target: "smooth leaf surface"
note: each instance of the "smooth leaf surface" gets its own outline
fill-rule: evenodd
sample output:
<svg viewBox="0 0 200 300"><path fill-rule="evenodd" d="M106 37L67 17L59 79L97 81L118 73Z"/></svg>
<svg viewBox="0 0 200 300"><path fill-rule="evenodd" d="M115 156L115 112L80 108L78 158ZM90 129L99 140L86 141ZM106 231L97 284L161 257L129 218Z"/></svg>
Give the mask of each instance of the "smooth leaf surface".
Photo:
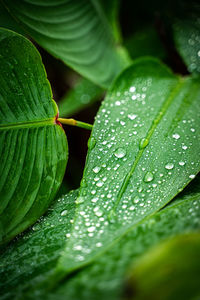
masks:
<svg viewBox="0 0 200 300"><path fill-rule="evenodd" d="M87 107L99 99L103 93L103 89L93 84L93 83L86 79L82 78L75 85L61 100L59 103L59 116L64 116L62 117L71 116L74 114Z"/></svg>
<svg viewBox="0 0 200 300"><path fill-rule="evenodd" d="M4 5L0 1L0 27L1 27L12 30L16 32L24 35L24 32L17 22L11 16L8 12Z"/></svg>
<svg viewBox="0 0 200 300"><path fill-rule="evenodd" d="M182 6L183 6L180 10L179 15L175 19L173 25L173 32L174 36L175 44L187 67L189 72L196 73L200 73L200 23L199 19L200 11L200 5L198 1L190 1L192 2L183 1Z"/></svg>
<svg viewBox="0 0 200 300"><path fill-rule="evenodd" d="M52 99L52 95L49 83L39 54L33 45L23 37L13 32L4 29L0 29L0 136L0 151L1 155L0 172L0 229L1 243L8 241L13 237L35 222L38 218L47 208L49 204L53 199L61 183L65 170L68 153L67 142L65 134L62 128L56 124L57 107L55 103Z"/></svg>
<svg viewBox="0 0 200 300"><path fill-rule="evenodd" d="M47 292L48 288L52 286L52 282L48 279L52 274L58 259L65 247L66 239L70 237L71 220L73 219L75 207L74 203L77 196L78 191L72 192L60 199L51 206L46 214L33 228L23 235L21 239L15 240L5 251L1 256L0 290L5 299L38 299L44 293L46 299L96 299L119 299L124 289L124 280L126 277L127 271L131 264L137 261L138 257L154 245L167 238L172 237L180 233L193 231L200 229L200 213L199 206L200 204L199 181L189 186L172 204L158 213L149 217L135 228L131 228L127 233L104 254L96 259L94 263L54 286L54 290ZM41 290L41 285L44 280L45 284Z"/></svg>
<svg viewBox="0 0 200 300"><path fill-rule="evenodd" d="M200 232L196 233L193 233L181 235L160 244L145 254L139 261L136 267L132 270L128 288L129 294L125 299L153 299L157 300L161 299L166 300L172 300L181 299L185 300L192 299L198 299L200 295L200 288L199 284L200 280Z"/></svg>
<svg viewBox="0 0 200 300"><path fill-rule="evenodd" d="M64 0L54 1L50 0L36 1L24 1L19 0L15 1L5 0L4 3L11 13L23 26L30 35L43 47L54 56L58 58L78 72L95 83L104 87L108 87L114 78L122 69L126 64L117 50L111 28L104 13L99 1L77 0L66 1Z"/></svg>
<svg viewBox="0 0 200 300"><path fill-rule="evenodd" d="M110 246L132 226L136 225L149 215L163 207L191 181L199 171L199 109L200 87L199 78L180 78L174 75L156 60L147 58L138 61L120 75L109 92L98 113L89 143L89 150L77 204L78 204L73 230L58 268L58 273L70 272L80 266L88 263ZM77 247L80 251L74 251Z"/></svg>

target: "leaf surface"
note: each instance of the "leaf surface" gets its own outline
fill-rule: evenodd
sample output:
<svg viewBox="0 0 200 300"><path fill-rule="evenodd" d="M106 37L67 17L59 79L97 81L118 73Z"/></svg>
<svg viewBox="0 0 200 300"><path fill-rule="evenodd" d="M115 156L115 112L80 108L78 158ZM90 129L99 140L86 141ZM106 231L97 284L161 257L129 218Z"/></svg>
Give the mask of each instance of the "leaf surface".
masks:
<svg viewBox="0 0 200 300"><path fill-rule="evenodd" d="M180 11L178 15L174 20L173 25L173 33L176 47L185 62L189 72L194 73L200 73L200 23L199 19L200 11L200 6L199 2L195 1L188 2L184 1L179 9Z"/></svg>
<svg viewBox="0 0 200 300"><path fill-rule="evenodd" d="M89 150L77 204L76 215L73 230L58 268L60 273L70 272L80 266L88 263L110 246L132 226L136 225L150 215L164 206L180 192L197 174L200 166L198 153L199 143L199 109L200 87L199 78L180 78L174 75L156 60L147 58L138 61L120 75L107 95L97 115L89 143ZM73 251L78 247L81 251Z"/></svg>
<svg viewBox="0 0 200 300"><path fill-rule="evenodd" d="M107 20L99 1L77 0L66 1L62 0L56 1L30 1L19 0L15 1L5 0L4 2L13 16L19 21L30 35L43 47L53 55L58 58L78 72L92 81L104 87L108 87L114 78L122 69L126 64L117 50L110 24Z"/></svg>
<svg viewBox="0 0 200 300"><path fill-rule="evenodd" d="M199 230L200 226L200 212L199 208L200 202L199 181L193 184L176 199L171 205L152 216L150 216L135 228L132 228L107 251L99 257L89 266L84 268L55 286L53 291L46 292L46 288L51 287L52 283L49 279L53 273L60 255L65 248L66 240L70 236L71 226L71 221L74 217L75 205L75 200L79 191L74 191L63 197L53 204L49 209L46 215L40 219L36 225L19 239L12 242L5 250L0 257L1 265L0 281L1 293L5 299L22 299L36 299L44 293L46 299L71 299L78 300L93 299L98 300L103 299L119 299L124 287L124 281L130 264L137 262L138 258L151 247L168 238L184 232L189 232ZM46 286L42 285L41 291L41 284L44 280Z"/></svg>
<svg viewBox="0 0 200 300"><path fill-rule="evenodd" d="M185 300L190 299L197 299L200 295L200 289L199 285L200 279L200 263L199 259L200 247L200 232L196 233L193 233L181 235L160 244L149 251L138 261L137 266L132 269L129 281L129 294L125 299L155 299L172 300L181 299Z"/></svg>
<svg viewBox="0 0 200 300"><path fill-rule="evenodd" d="M38 218L47 208L49 204L53 199L61 183L64 174L67 161L68 151L66 136L62 128L56 123L57 107L55 103L52 99L52 95L49 83L39 54L33 45L23 37L11 31L0 29L0 138L0 151L1 155L0 172L0 229L1 243L8 241L13 237L35 222Z"/></svg>

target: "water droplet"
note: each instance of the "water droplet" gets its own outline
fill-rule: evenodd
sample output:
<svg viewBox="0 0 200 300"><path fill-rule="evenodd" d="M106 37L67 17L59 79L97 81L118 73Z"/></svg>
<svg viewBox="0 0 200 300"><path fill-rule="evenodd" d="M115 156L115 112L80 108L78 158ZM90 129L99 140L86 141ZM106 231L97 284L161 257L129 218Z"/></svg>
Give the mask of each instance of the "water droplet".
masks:
<svg viewBox="0 0 200 300"><path fill-rule="evenodd" d="M135 204L139 202L140 200L141 199L137 196L135 196L133 200L133 201Z"/></svg>
<svg viewBox="0 0 200 300"><path fill-rule="evenodd" d="M140 149L142 149L146 147L148 145L149 141L148 139L144 138L143 137L140 141L139 146Z"/></svg>
<svg viewBox="0 0 200 300"><path fill-rule="evenodd" d="M87 231L90 232L94 232L96 228L95 226L92 226L88 228Z"/></svg>
<svg viewBox="0 0 200 300"><path fill-rule="evenodd" d="M84 197L81 196L77 198L75 202L77 203L75 204L80 204L84 202Z"/></svg>
<svg viewBox="0 0 200 300"><path fill-rule="evenodd" d="M173 138L177 140L180 138L180 135L176 133L172 135Z"/></svg>
<svg viewBox="0 0 200 300"><path fill-rule="evenodd" d="M81 181L81 185L80 183L81 187L85 188L83 187L87 187L87 181L83 178Z"/></svg>
<svg viewBox="0 0 200 300"><path fill-rule="evenodd" d="M101 187L103 186L104 182L100 180L96 183L96 186Z"/></svg>
<svg viewBox="0 0 200 300"><path fill-rule="evenodd" d="M196 175L192 174L188 176L190 177L188 178L194 179L196 177L194 176Z"/></svg>
<svg viewBox="0 0 200 300"><path fill-rule="evenodd" d="M184 166L185 164L185 162L181 161L179 163L180 166Z"/></svg>
<svg viewBox="0 0 200 300"><path fill-rule="evenodd" d="M128 118L131 120L134 120L137 116L138 115L132 114L128 114Z"/></svg>
<svg viewBox="0 0 200 300"><path fill-rule="evenodd" d="M101 168L97 166L93 168L93 172L97 174L97 172L98 174Z"/></svg>
<svg viewBox="0 0 200 300"><path fill-rule="evenodd" d="M101 242L97 242L99 243L96 243L96 247L102 247L102 243Z"/></svg>
<svg viewBox="0 0 200 300"><path fill-rule="evenodd" d="M173 169L174 168L174 164L172 163L167 163L169 164L165 165L165 168L169 170Z"/></svg>
<svg viewBox="0 0 200 300"><path fill-rule="evenodd" d="M114 155L118 158L123 158L126 154L126 150L122 148L118 148L114 153Z"/></svg>
<svg viewBox="0 0 200 300"><path fill-rule="evenodd" d="M63 210L61 213L61 216L63 216L67 215L68 211L67 210Z"/></svg>
<svg viewBox="0 0 200 300"><path fill-rule="evenodd" d="M154 177L152 173L151 172L147 172L144 178L144 182L151 182L152 181Z"/></svg>
<svg viewBox="0 0 200 300"><path fill-rule="evenodd" d="M121 102L120 101L116 101L115 104L116 106L120 106L121 104Z"/></svg>
<svg viewBox="0 0 200 300"><path fill-rule="evenodd" d="M129 91L133 93L134 91L135 93L136 89L133 85L132 87L130 87Z"/></svg>
<svg viewBox="0 0 200 300"><path fill-rule="evenodd" d="M96 139L94 137L90 137L88 141L88 149L92 150L94 147L96 143Z"/></svg>

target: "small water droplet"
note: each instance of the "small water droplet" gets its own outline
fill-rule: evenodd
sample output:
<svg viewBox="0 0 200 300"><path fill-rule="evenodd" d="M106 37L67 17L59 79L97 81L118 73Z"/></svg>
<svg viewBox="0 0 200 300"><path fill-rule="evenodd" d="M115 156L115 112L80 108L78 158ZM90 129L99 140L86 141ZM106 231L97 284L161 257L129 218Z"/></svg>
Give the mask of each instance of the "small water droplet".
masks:
<svg viewBox="0 0 200 300"><path fill-rule="evenodd" d="M138 115L132 114L128 114L128 118L131 120L134 120L137 116Z"/></svg>
<svg viewBox="0 0 200 300"><path fill-rule="evenodd" d="M96 183L96 186L101 187L103 186L104 182L100 180Z"/></svg>
<svg viewBox="0 0 200 300"><path fill-rule="evenodd" d="M133 85L132 87L130 87L129 91L133 93L134 91L135 93L136 89Z"/></svg>
<svg viewBox="0 0 200 300"><path fill-rule="evenodd" d="M151 182L154 178L153 174L151 172L147 172L144 178L144 182Z"/></svg>
<svg viewBox="0 0 200 300"><path fill-rule="evenodd" d="M140 141L139 146L140 149L142 149L146 147L148 145L149 141L148 139L144 138L143 137Z"/></svg>
<svg viewBox="0 0 200 300"><path fill-rule="evenodd" d="M87 231L90 232L94 232L96 228L95 226L92 226L88 228Z"/></svg>
<svg viewBox="0 0 200 300"><path fill-rule="evenodd" d="M75 204L80 204L84 202L85 198L84 200L84 197L81 196L77 198L75 202L77 203Z"/></svg>
<svg viewBox="0 0 200 300"><path fill-rule="evenodd" d="M184 166L185 164L185 162L181 161L179 163L180 166Z"/></svg>
<svg viewBox="0 0 200 300"><path fill-rule="evenodd" d="M180 138L180 135L176 133L172 135L173 138L177 140Z"/></svg>
<svg viewBox="0 0 200 300"><path fill-rule="evenodd" d="M67 215L68 211L67 210L63 210L61 213L61 216L63 216Z"/></svg>
<svg viewBox="0 0 200 300"><path fill-rule="evenodd" d="M94 137L90 137L88 141L88 149L92 150L94 147L96 143L96 139Z"/></svg>
<svg viewBox="0 0 200 300"><path fill-rule="evenodd" d="M196 175L192 174L188 176L190 177L188 178L194 179L196 177L194 176Z"/></svg>
<svg viewBox="0 0 200 300"><path fill-rule="evenodd" d="M123 158L126 154L126 150L122 148L118 148L114 153L114 155L118 158Z"/></svg>
<svg viewBox="0 0 200 300"><path fill-rule="evenodd" d="M82 188L87 187L87 182L84 178L81 180L81 184L80 184Z"/></svg>
<svg viewBox="0 0 200 300"><path fill-rule="evenodd" d="M169 170L173 169L174 168L174 164L173 163L169 163L165 165L165 168Z"/></svg>
<svg viewBox="0 0 200 300"><path fill-rule="evenodd" d="M98 172L102 169L101 168L97 166L93 168L93 172L97 174L98 173L100 173Z"/></svg>
<svg viewBox="0 0 200 300"><path fill-rule="evenodd" d="M135 204L139 202L140 200L141 199L137 196L135 196L133 200L133 201Z"/></svg>

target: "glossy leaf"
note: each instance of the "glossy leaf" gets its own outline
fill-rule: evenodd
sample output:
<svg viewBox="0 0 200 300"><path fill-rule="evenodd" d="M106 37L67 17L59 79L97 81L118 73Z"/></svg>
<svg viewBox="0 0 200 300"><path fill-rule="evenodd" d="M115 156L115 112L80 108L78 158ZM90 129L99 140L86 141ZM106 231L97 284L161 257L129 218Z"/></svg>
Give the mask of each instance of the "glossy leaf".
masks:
<svg viewBox="0 0 200 300"><path fill-rule="evenodd" d="M70 272L80 266L88 263L113 243L132 226L136 225L149 215L163 207L181 191L198 173L200 165L198 152L199 144L199 110L200 82L198 78L180 78L174 75L156 60L152 59L143 59L138 61L120 75L107 95L97 115L89 143L89 150L77 204L76 216L71 236L59 264L58 273ZM74 251L75 247L80 247L81 251ZM102 247L96 247L99 243Z"/></svg>
<svg viewBox="0 0 200 300"><path fill-rule="evenodd" d="M177 49L185 62L189 72L196 73L200 73L200 23L199 19L200 11L200 5L198 1L190 1L192 2L183 1L182 6L179 10L180 10L179 15L175 19L173 25L173 30L174 38Z"/></svg>
<svg viewBox="0 0 200 300"><path fill-rule="evenodd" d="M51 281L53 272L59 257L66 245L66 241L70 236L70 230L75 208L74 203L77 196L77 192L70 193L53 204L49 209L46 216L40 219L36 225L19 239L12 242L10 246L5 249L0 258L1 263L0 284L1 295L4 295L4 299L8 299L12 298L17 299L25 298L36 299L45 295L45 299L96 299L111 299L115 300L120 299L121 295L124 290L124 279L126 278L127 268L152 246L157 244L161 241L180 233L193 231L200 229L200 212L199 207L200 203L199 182L195 183L196 191L194 192L194 184L177 198L172 204L158 213L149 217L136 227L130 228L130 230L107 250L104 254L99 257L89 266L75 273L71 278L67 278L56 285Z"/></svg>
<svg viewBox="0 0 200 300"><path fill-rule="evenodd" d="M0 287L1 285L0 295L8 299L12 297L15 299L21 297L21 292L26 293L32 286L36 286L43 279L49 276L55 267L58 258L65 244L69 234L72 223L69 221L73 219L77 191L74 191L54 202L47 212L37 223L18 239L14 240L4 251L1 255L0 264ZM12 285L17 282L15 287Z"/></svg>
<svg viewBox="0 0 200 300"><path fill-rule="evenodd" d="M0 27L1 27L12 30L16 32L24 35L25 34L21 27L19 25L14 19L8 12L4 5L0 1Z"/></svg>
<svg viewBox="0 0 200 300"><path fill-rule="evenodd" d="M65 170L68 153L66 136L62 128L56 124L57 107L55 103L52 99L52 95L49 83L39 54L33 45L23 37L13 32L4 29L0 29L0 136L0 151L1 155L0 172L0 229L1 243L6 242L35 222L39 216L43 214L54 197L61 183Z"/></svg>
<svg viewBox="0 0 200 300"><path fill-rule="evenodd" d="M5 0L4 3L11 13L23 26L30 35L43 47L54 56L60 59L65 63L87 78L104 87L108 87L114 78L122 69L127 64L118 52L114 40L111 28L107 20L99 1L86 0L66 1L61 0L59 1L37 1Z"/></svg>
<svg viewBox="0 0 200 300"><path fill-rule="evenodd" d="M103 89L93 84L93 83L86 79L82 78L76 84L61 100L59 103L59 115L64 117L68 116L72 116L73 113L76 113L83 109L87 107L99 99L103 93Z"/></svg>
<svg viewBox="0 0 200 300"><path fill-rule="evenodd" d="M187 299L197 299L200 295L200 288L199 284L200 280L200 262L199 258L200 254L200 233L192 233L179 236L160 244L145 254L139 261L136 267L131 272L131 276L129 280L129 294L126 299L153 299L157 300L161 299L166 300Z"/></svg>

